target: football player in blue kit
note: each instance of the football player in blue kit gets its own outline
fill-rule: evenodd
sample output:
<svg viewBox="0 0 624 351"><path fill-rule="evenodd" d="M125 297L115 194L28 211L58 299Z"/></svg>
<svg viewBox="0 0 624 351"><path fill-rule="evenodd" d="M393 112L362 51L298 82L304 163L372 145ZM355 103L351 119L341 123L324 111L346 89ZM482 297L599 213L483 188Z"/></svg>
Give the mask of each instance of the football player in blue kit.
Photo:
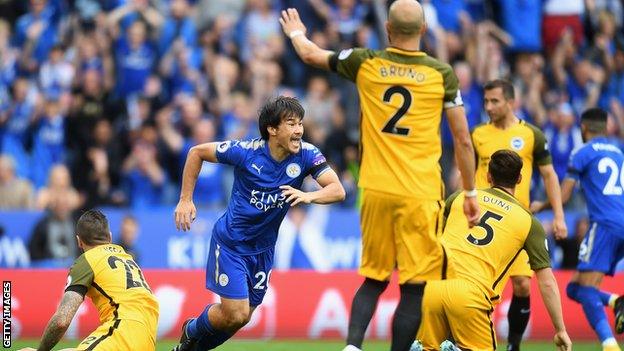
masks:
<svg viewBox="0 0 624 351"><path fill-rule="evenodd" d="M247 323L256 307L261 304L269 283L278 229L289 208L301 203L327 204L342 201L346 195L336 173L331 169L322 153L313 145L302 141L304 109L295 98L280 96L268 102L259 112L259 126L261 138L243 141L225 141L197 145L189 151L184 168L180 199L175 211L176 228L188 231L197 213L192 198L194 186L203 161L224 163L234 166L234 180L230 201L226 211L214 225L206 270L206 288L220 296L220 303L208 305L196 318L187 320L184 324L180 341L173 351L214 349L223 343ZM300 191L304 178L310 174L322 188L316 191L306 192Z"/></svg>
<svg viewBox="0 0 624 351"><path fill-rule="evenodd" d="M581 127L584 140L586 144L574 152L570 158L568 172L562 184L562 196L564 204L569 198L576 184L579 181L587 203L589 218L591 223L588 231L580 246L577 270L566 289L568 297L582 305L587 319L601 341L603 350L614 351L620 350L611 330L603 306L613 307L616 315L616 332L621 334L624 329L624 299L615 294L599 290L604 274L613 276L617 262L624 257L624 224L621 217L624 212L624 156L616 141L606 137L607 113L599 108L593 108L584 112L581 117Z"/></svg>

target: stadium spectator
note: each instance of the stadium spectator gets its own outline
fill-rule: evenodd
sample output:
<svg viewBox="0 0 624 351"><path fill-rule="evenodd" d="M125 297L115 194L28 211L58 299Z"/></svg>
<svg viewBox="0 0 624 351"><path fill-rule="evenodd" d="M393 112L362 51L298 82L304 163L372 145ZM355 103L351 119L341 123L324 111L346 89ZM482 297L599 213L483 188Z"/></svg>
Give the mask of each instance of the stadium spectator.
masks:
<svg viewBox="0 0 624 351"><path fill-rule="evenodd" d="M123 248L125 252L132 256L133 260L138 264L140 264L140 256L137 250L136 245L136 241L138 237L140 231L139 224L135 217L131 215L125 215L122 219L119 234L119 238L117 244Z"/></svg>
<svg viewBox="0 0 624 351"><path fill-rule="evenodd" d="M6 210L25 209L30 209L34 207L34 194L32 185L28 180L19 178L15 175L15 161L8 155L0 155L0 209Z"/></svg>
<svg viewBox="0 0 624 351"><path fill-rule="evenodd" d="M179 177L182 173L186 156L193 146L215 141L216 133L214 122L210 119L202 119L196 122L192 129L192 133L191 137L185 138L174 128L170 120L171 114L167 111L161 111L157 119L161 137L169 149L173 153L175 160L175 176ZM222 165L205 162L200 170L195 188L195 196L194 200L197 206L204 207L218 207L224 204L225 196L222 182L223 178L223 169Z"/></svg>
<svg viewBox="0 0 624 351"><path fill-rule="evenodd" d="M117 72L116 79L115 93L117 98L121 98L133 95L142 91L146 82L155 66L157 57L157 53L151 42L147 39L147 28L144 22L138 20L130 25L127 30L125 35L118 38L114 44L116 72Z"/></svg>
<svg viewBox="0 0 624 351"><path fill-rule="evenodd" d="M12 87L12 98L6 109L0 112L0 125L2 132L0 135L2 139L1 149L15 159L16 165L16 172L19 177L31 177L31 170L29 166L30 162L30 156L27 151L27 145L29 142L29 128L34 121L37 110L37 105L36 88L30 84L28 80L24 78L17 78Z"/></svg>
<svg viewBox="0 0 624 351"><path fill-rule="evenodd" d="M167 176L164 170L158 161L156 142L156 132L153 127L147 125L141 128L140 137L134 144L130 153L123 163L122 170L122 181L126 190L129 205L135 209L144 209L156 207L163 204L164 192L167 180Z"/></svg>
<svg viewBox="0 0 624 351"><path fill-rule="evenodd" d="M56 95L61 96L68 93L72 85L75 72L71 63L65 60L65 52L63 47L59 45L55 45L50 51L48 59L41 66L39 73L39 84L43 94L49 96Z"/></svg>
<svg viewBox="0 0 624 351"><path fill-rule="evenodd" d="M84 151L76 161L74 167L73 171L76 187L80 192L85 201L84 208L91 208L104 205L118 205L122 203L124 199L123 195L119 193L120 175L123 158L121 148L119 144L115 142L112 128L110 122L105 119L99 119L95 123L92 135L92 142Z"/></svg>
<svg viewBox="0 0 624 351"><path fill-rule="evenodd" d="M326 126L325 128L328 129L329 134L321 140L324 140L323 149L326 155L331 159L337 170L341 172L347 169L348 163L347 148L353 147L357 144L351 140L348 134L344 112L339 108L335 108L331 116L330 120L325 122Z"/></svg>
<svg viewBox="0 0 624 351"><path fill-rule="evenodd" d="M576 118L569 104L563 103L549 113L549 120L542 129L548 142L549 148L552 158L553 166L560 182L564 179L567 169L568 161L571 154L574 150L582 145L583 141L580 128L576 124Z"/></svg>
<svg viewBox="0 0 624 351"><path fill-rule="evenodd" d="M47 98L45 105L44 116L37 121L35 133L33 137L33 147L31 159L32 169L32 173L31 177L36 188L41 188L46 182L49 170L56 164L66 162L65 141L65 117L61 108L61 104L57 96Z"/></svg>
<svg viewBox="0 0 624 351"><path fill-rule="evenodd" d="M301 101L306 113L306 119L304 119L304 125L306 129L307 138L313 143L319 145L323 145L324 141L330 134L332 130L331 125L332 118L338 108L338 96L331 89L328 79L323 76L314 76L308 82L305 98Z"/></svg>
<svg viewBox="0 0 624 351"><path fill-rule="evenodd" d="M59 39L58 32L58 23L59 17L55 10L54 6L46 0L30 0L29 12L19 18L15 28L15 34L13 40L15 46L22 48L19 64L20 70L29 75L35 75L41 63L47 59L49 52Z"/></svg>
<svg viewBox="0 0 624 351"><path fill-rule="evenodd" d="M247 12L238 24L238 38L240 58L244 62L248 63L260 59L274 59L280 56L283 51L283 40L280 31L278 19L279 17L278 13L272 8L270 0L255 0L247 2Z"/></svg>
<svg viewBox="0 0 624 351"><path fill-rule="evenodd" d="M72 211L80 207L82 203L82 200L77 191L72 187L72 182L68 168L64 164L59 164L51 167L48 177L47 186L39 189L36 198L36 208L42 210L49 209L58 198L65 198L67 201L67 205L70 209Z"/></svg>
<svg viewBox="0 0 624 351"><path fill-rule="evenodd" d="M251 101L250 97L243 93L234 93L231 97L231 110L224 111L221 118L222 124L222 129L221 134L228 139L240 139L253 138L258 136L257 119L255 113L255 103Z"/></svg>
<svg viewBox="0 0 624 351"><path fill-rule="evenodd" d="M72 208L70 198L63 196L55 196L49 203L49 209L44 216L35 226L31 235L28 245L31 260L34 265L42 265L49 266L66 267L79 253L75 238L74 221L72 214Z"/></svg>
<svg viewBox="0 0 624 351"><path fill-rule="evenodd" d="M178 41L187 47L196 45L197 39L197 31L195 23L190 16L191 14L191 8L188 0L171 0L169 4L170 14L165 18L158 40L159 52L163 54L175 47L174 43Z"/></svg>

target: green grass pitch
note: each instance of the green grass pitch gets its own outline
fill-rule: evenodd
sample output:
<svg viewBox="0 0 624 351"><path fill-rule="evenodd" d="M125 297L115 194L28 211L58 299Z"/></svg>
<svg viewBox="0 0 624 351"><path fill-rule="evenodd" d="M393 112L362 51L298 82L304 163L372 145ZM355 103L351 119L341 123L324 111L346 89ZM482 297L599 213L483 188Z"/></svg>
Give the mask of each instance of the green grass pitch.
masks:
<svg viewBox="0 0 624 351"><path fill-rule="evenodd" d="M249 340L232 340L221 346L216 350L225 351L290 351L294 350L301 351L340 351L344 346L343 342L339 341L298 341L294 340L288 341L279 341L273 340L269 341ZM554 349L553 344L546 342L525 342L523 345L523 350L528 351L550 351ZM385 351L389 350L389 343L385 342L369 342L364 344L365 351ZM577 342L573 344L574 351L582 351L599 350L601 345L597 342L591 343L585 343ZM17 350L25 346L36 347L38 340L14 340L12 345L11 350ZM157 345L157 351L170 351L176 343L174 340L160 340ZM76 342L70 342L62 341L55 349L67 348L76 346ZM504 345L500 345L499 350L504 350Z"/></svg>

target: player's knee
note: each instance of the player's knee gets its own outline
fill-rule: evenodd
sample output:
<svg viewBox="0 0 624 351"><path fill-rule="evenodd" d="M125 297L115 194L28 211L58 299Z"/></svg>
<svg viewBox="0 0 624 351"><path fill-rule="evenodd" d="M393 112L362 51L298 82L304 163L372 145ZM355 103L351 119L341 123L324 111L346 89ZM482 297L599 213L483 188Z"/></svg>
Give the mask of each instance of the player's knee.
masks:
<svg viewBox="0 0 624 351"><path fill-rule="evenodd" d="M575 282L570 282L566 287L566 291L567 297L573 300L578 302L578 300L579 284Z"/></svg>
<svg viewBox="0 0 624 351"><path fill-rule="evenodd" d="M530 278L526 277L512 277L513 293L515 296L522 297L528 297L530 294Z"/></svg>

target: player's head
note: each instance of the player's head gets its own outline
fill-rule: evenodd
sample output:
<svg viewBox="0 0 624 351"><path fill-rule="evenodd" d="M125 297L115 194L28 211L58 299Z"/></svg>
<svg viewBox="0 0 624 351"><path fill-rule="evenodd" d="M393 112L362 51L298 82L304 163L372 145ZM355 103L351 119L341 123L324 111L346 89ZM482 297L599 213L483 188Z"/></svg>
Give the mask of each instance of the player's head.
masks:
<svg viewBox="0 0 624 351"><path fill-rule="evenodd" d="M86 245L90 247L94 246L111 243L112 239L108 221L106 217L101 211L91 209L85 212L77 221L76 228L79 246L84 249Z"/></svg>
<svg viewBox="0 0 624 351"><path fill-rule="evenodd" d="M582 113L581 118L581 127L583 138L586 142L591 135L605 135L607 131L607 122L608 116L606 111L602 109L598 108L590 108Z"/></svg>
<svg viewBox="0 0 624 351"><path fill-rule="evenodd" d="M515 97L514 88L511 82L503 79L497 79L487 82L484 86L484 108L492 122L500 121L513 112L513 105Z"/></svg>
<svg viewBox="0 0 624 351"><path fill-rule="evenodd" d="M520 183L521 179L521 171L523 164L521 157L516 152L509 150L497 150L491 157L488 166L488 182L493 186L498 186L510 189L514 189L516 185Z"/></svg>
<svg viewBox="0 0 624 351"><path fill-rule="evenodd" d="M426 29L424 10L418 1L414 0L396 0L389 6L388 19L386 23L386 28L389 40L391 44L397 40L406 39L412 39L415 37L421 37Z"/></svg>
<svg viewBox="0 0 624 351"><path fill-rule="evenodd" d="M301 146L301 140L303 133L303 127L302 120L304 116L304 110L298 100L291 97L280 96L271 100L261 108L259 115L259 127L262 138L267 141L275 140L278 146L287 150L291 153L297 153Z"/></svg>

